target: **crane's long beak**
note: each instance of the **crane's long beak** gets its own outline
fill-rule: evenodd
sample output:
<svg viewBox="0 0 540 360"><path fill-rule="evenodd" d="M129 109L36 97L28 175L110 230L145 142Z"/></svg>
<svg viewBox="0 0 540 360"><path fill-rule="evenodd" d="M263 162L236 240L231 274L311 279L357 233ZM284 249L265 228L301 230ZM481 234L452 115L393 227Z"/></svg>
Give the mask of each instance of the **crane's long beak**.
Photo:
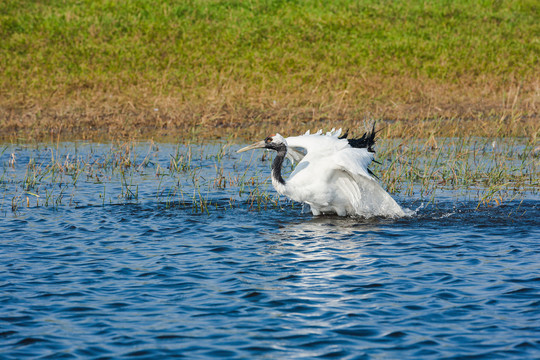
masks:
<svg viewBox="0 0 540 360"><path fill-rule="evenodd" d="M238 150L237 153L245 152L246 151L260 148L264 148L265 147L265 143L264 141L260 141L245 147Z"/></svg>

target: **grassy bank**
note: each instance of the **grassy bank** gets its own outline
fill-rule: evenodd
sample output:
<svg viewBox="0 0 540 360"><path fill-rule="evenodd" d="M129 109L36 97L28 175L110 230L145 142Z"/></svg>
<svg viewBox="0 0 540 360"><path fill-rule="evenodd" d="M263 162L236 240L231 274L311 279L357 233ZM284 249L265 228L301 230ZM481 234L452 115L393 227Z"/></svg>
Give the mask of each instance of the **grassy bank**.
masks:
<svg viewBox="0 0 540 360"><path fill-rule="evenodd" d="M387 136L427 135L452 136L463 132L486 136L538 136L540 96L540 40L539 7L537 1L414 1L410 2L378 1L213 1L67 1L53 0L45 2L7 0L0 3L0 129L3 137L35 137L59 134L84 138L97 135L139 137L159 135L225 137L238 133L244 136L261 136L268 132L294 133L304 129L333 125L351 127L368 118L388 121Z"/></svg>

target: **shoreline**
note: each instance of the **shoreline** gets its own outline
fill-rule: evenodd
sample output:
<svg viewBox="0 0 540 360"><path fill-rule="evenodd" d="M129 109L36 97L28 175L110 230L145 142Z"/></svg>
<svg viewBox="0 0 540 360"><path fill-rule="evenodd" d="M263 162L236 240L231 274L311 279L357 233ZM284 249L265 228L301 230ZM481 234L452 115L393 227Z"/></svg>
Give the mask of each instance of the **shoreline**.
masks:
<svg viewBox="0 0 540 360"><path fill-rule="evenodd" d="M311 91L307 85L291 91L251 89L238 84L227 91L216 88L194 88L160 95L152 94L148 87L127 87L122 91L110 92L94 89L80 89L76 94L59 91L52 93L45 92L38 96L29 92L21 96L12 95L0 97L0 139L13 141L18 138L37 140L53 137L69 140L106 139L140 139L178 137L186 139L246 139L259 138L278 132L286 135L332 128L348 128L353 133L363 131L365 122L377 121L381 134L388 138L477 136L484 137L528 137L534 142L540 133L540 92L537 82L515 84L506 90L493 86L454 86L396 77L385 85L369 89L360 87L338 90L327 87Z"/></svg>
<svg viewBox="0 0 540 360"><path fill-rule="evenodd" d="M428 117L429 109L418 109L406 117L385 116L389 111L379 107L378 112L331 109L323 110L308 107L284 108L275 107L263 108L241 108L215 110L211 108L194 110L162 107L136 108L118 106L101 108L69 109L62 108L0 109L0 141L5 141L82 140L132 140L161 139L168 141L178 138L189 140L249 139L260 138L276 132L290 136L312 130L338 128L349 129L354 134L363 132L366 124L376 120L381 137L390 138L468 137L474 136L490 138L523 137L534 143L540 135L540 115L536 113L525 113L517 109L497 112L493 111L464 115L446 116L437 112Z"/></svg>

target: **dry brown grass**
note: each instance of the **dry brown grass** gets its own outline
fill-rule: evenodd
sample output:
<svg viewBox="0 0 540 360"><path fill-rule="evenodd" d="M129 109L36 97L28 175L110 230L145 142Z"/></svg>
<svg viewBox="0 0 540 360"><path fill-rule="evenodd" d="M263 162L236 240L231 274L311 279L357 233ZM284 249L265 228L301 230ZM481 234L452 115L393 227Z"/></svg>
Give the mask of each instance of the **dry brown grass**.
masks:
<svg viewBox="0 0 540 360"><path fill-rule="evenodd" d="M44 140L50 137L66 139L132 139L155 138L167 139L186 138L259 138L271 133L278 132L288 135L311 129L338 127L354 129L361 127L364 121L374 119L386 125L383 131L385 137L414 137L475 135L488 137L501 136L522 136L535 141L539 134L540 81L530 81L526 83L510 80L503 82L497 79L463 79L458 83L448 84L429 79L415 79L399 77L366 77L358 76L345 83L334 84L331 78L321 80L316 87L308 87L301 84L290 84L272 87L246 88L242 83L231 80L203 89L178 89L167 94L157 92L148 84L115 91L87 87L60 89L50 94L30 97L22 93L5 92L0 101L0 133L3 141L28 140Z"/></svg>

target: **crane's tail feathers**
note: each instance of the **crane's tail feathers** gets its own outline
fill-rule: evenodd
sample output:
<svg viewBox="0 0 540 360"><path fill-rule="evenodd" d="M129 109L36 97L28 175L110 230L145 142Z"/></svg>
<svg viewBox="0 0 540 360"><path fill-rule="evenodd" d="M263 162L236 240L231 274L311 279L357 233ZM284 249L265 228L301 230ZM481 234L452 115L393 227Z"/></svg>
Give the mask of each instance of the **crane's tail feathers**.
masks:
<svg viewBox="0 0 540 360"><path fill-rule="evenodd" d="M372 170L368 168L367 170L370 175L378 180L380 180L380 179L375 173L374 174Z"/></svg>
<svg viewBox="0 0 540 360"><path fill-rule="evenodd" d="M339 137L341 139L347 139L351 147L356 148L366 148L370 152L375 153L373 147L375 143L375 136L378 131L375 130L375 122L373 122L373 126L371 132L366 132L359 138L354 138L348 139L349 130L346 130L345 134Z"/></svg>

